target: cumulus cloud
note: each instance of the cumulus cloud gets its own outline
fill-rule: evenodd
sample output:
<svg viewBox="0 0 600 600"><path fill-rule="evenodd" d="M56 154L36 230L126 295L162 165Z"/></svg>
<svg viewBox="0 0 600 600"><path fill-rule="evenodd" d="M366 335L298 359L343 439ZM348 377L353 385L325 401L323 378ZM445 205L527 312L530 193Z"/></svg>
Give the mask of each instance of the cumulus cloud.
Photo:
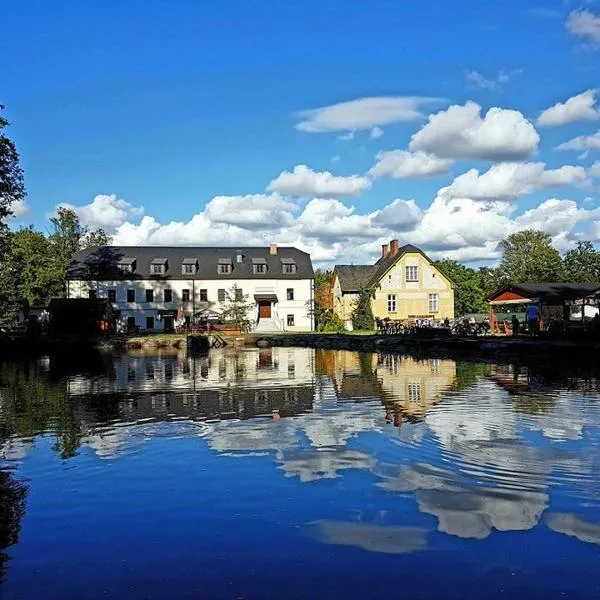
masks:
<svg viewBox="0 0 600 600"><path fill-rule="evenodd" d="M412 121L423 117L421 110L423 106L440 100L435 98L391 96L389 97L366 97L313 109L300 111L297 115L301 120L296 125L296 129L309 133L364 130L403 121Z"/></svg>
<svg viewBox="0 0 600 600"><path fill-rule="evenodd" d="M597 161L590 167L589 171L591 176L595 178L600 178L600 161Z"/></svg>
<svg viewBox="0 0 600 600"><path fill-rule="evenodd" d="M557 199L553 198L544 201L537 207L527 211L515 219L514 226L515 230L528 229L539 229L543 230L552 236L558 236L570 231L577 223L591 220L600 217L600 209L592 210L580 209L575 201L563 199Z"/></svg>
<svg viewBox="0 0 600 600"><path fill-rule="evenodd" d="M600 15L597 15L586 9L579 9L571 12L568 16L565 25L568 32L573 36L587 43L594 45L600 44Z"/></svg>
<svg viewBox="0 0 600 600"><path fill-rule="evenodd" d="M384 132L383 131L380 127L375 127L371 130L370 134L370 138L372 139L376 139L382 136Z"/></svg>
<svg viewBox="0 0 600 600"><path fill-rule="evenodd" d="M510 201L530 193L539 188L584 184L587 180L587 175L584 167L567 165L557 169L545 170L545 163L501 163L493 165L488 171L482 173L477 169L473 168L457 177L448 187L442 189L442 193L453 198L467 198L486 201L493 200Z"/></svg>
<svg viewBox="0 0 600 600"><path fill-rule="evenodd" d="M29 205L23 200L16 200L11 204L10 208L12 212L12 216L15 218L21 218L29 214L30 210Z"/></svg>
<svg viewBox="0 0 600 600"><path fill-rule="evenodd" d="M453 161L448 159L439 158L433 155L418 151L414 152L399 150L392 150L378 153L376 157L377 163L370 169L369 174L374 177L387 176L398 179L405 178L415 178L432 176L441 174L447 172Z"/></svg>
<svg viewBox="0 0 600 600"><path fill-rule="evenodd" d="M596 106L596 100L597 90L591 89L571 97L564 102L559 102L543 111L537 120L537 124L541 126L557 126L581 120L591 120L600 119L600 111Z"/></svg>
<svg viewBox="0 0 600 600"><path fill-rule="evenodd" d="M596 133L588 136L578 136L559 145L556 149L562 150L566 150L587 151L600 149L600 129Z"/></svg>
<svg viewBox="0 0 600 600"><path fill-rule="evenodd" d="M130 220L140 216L144 213L144 207L136 207L124 200L119 198L114 194L110 195L96 195L90 204L79 206L67 203L62 203L57 206L73 210L79 218L82 225L94 228L101 228L109 232L113 231Z"/></svg>
<svg viewBox="0 0 600 600"><path fill-rule="evenodd" d="M485 78L482 74L475 70L471 70L466 75L467 82L473 84L479 88L491 91L496 91L509 82L512 75L520 72L519 70L515 70L508 72L504 70L500 70L496 76L492 78Z"/></svg>
<svg viewBox="0 0 600 600"><path fill-rule="evenodd" d="M373 218L373 223L398 231L412 230L418 224L422 217L423 213L414 200L395 199L395 200L376 213Z"/></svg>
<svg viewBox="0 0 600 600"><path fill-rule="evenodd" d="M502 160L507 161L524 159L536 152L540 137L534 127L520 112L496 107L489 109L482 119L481 114L481 106L470 101L463 105L454 105L429 117L428 123L411 137L410 150L428 153L445 159L463 159Z"/></svg>
<svg viewBox="0 0 600 600"><path fill-rule="evenodd" d="M335 176L330 171L316 172L306 165L296 165L292 172L284 171L276 178L269 183L266 190L292 196L322 196L326 197L357 196L371 186L371 181L366 177L357 175L345 176Z"/></svg>

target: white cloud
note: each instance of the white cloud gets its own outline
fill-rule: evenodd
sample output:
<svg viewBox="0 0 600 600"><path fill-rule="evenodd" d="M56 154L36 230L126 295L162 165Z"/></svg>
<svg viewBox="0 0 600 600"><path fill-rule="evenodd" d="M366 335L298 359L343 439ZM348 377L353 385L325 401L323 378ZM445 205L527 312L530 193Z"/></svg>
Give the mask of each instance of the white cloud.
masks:
<svg viewBox="0 0 600 600"><path fill-rule="evenodd" d="M420 151L449 159L478 159L498 161L521 160L536 152L539 141L539 135L532 124L518 111L493 107L481 119L481 106L470 101L463 105L454 105L445 110L430 116L427 124L411 137L410 150Z"/></svg>
<svg viewBox="0 0 600 600"><path fill-rule="evenodd" d="M23 200L16 200L11 204L10 209L14 218L21 218L29 214L30 208L28 204Z"/></svg>
<svg viewBox="0 0 600 600"><path fill-rule="evenodd" d="M411 152L400 150L393 150L378 153L376 157L377 161L375 165L370 169L369 174L375 177L388 176L399 179L402 178L414 178L431 176L446 173L452 164L452 160L445 159L423 152Z"/></svg>
<svg viewBox="0 0 600 600"><path fill-rule="evenodd" d="M91 203L83 206L77 206L67 203L61 203L57 207L67 208L75 211L82 225L94 228L101 228L110 233L131 219L143 215L144 211L144 207L136 207L122 199L118 199L116 195L99 195L95 196Z"/></svg>
<svg viewBox="0 0 600 600"><path fill-rule="evenodd" d="M383 131L380 127L375 127L371 130L370 134L370 138L372 139L376 139L382 136L384 132Z"/></svg>
<svg viewBox="0 0 600 600"><path fill-rule="evenodd" d="M600 161L597 161L590 167L589 171L591 176L595 178L600 178Z"/></svg>
<svg viewBox="0 0 600 600"><path fill-rule="evenodd" d="M440 193L452 198L469 198L475 200L488 201L492 200L509 201L530 193L540 188L584 184L587 180L587 175L584 167L567 165L554 170L545 170L545 163L501 163L493 165L488 171L482 173L474 168L460 175L447 187L442 189Z"/></svg>
<svg viewBox="0 0 600 600"><path fill-rule="evenodd" d="M423 105L441 101L437 98L389 96L391 97L367 97L339 103L314 109L300 111L297 116L301 119L295 128L306 133L348 131L370 129L380 126L403 121L411 121L424 117L420 110Z"/></svg>
<svg viewBox="0 0 600 600"><path fill-rule="evenodd" d="M527 211L515 219L515 225L516 230L525 229L540 229L546 232L552 236L559 236L571 230L576 224L600 217L600 210L588 210L578 208L577 203L571 200L557 199L553 198L543 202L537 207Z"/></svg>
<svg viewBox="0 0 600 600"><path fill-rule="evenodd" d="M600 44L600 16L584 9L579 9L571 12L568 16L565 24L568 32L575 37L579 38L584 41L593 45Z"/></svg>
<svg viewBox="0 0 600 600"><path fill-rule="evenodd" d="M366 177L357 175L345 176L336 176L327 171L317 173L305 165L296 165L292 172L284 171L275 179L269 183L267 190L293 196L318 196L327 197L350 196L358 196L364 191L371 187L371 181Z"/></svg>
<svg viewBox="0 0 600 600"><path fill-rule="evenodd" d="M591 89L570 98L563 103L559 102L542 112L536 123L541 126L557 126L581 120L591 120L600 119L600 111L596 106L596 98L597 90Z"/></svg>
<svg viewBox="0 0 600 600"><path fill-rule="evenodd" d="M471 70L466 75L467 82L471 83L482 89L493 91L497 90L510 81L511 76L521 71L515 70L508 72L501 69L496 76L490 79L486 78L482 74L475 70Z"/></svg>
<svg viewBox="0 0 600 600"><path fill-rule="evenodd" d="M587 151L600 149L600 129L596 133L588 136L578 136L559 145L556 149L563 150L568 150Z"/></svg>
<svg viewBox="0 0 600 600"><path fill-rule="evenodd" d="M355 134L355 130L353 129L347 133L339 136L338 139L342 141L350 141L354 139Z"/></svg>
<svg viewBox="0 0 600 600"><path fill-rule="evenodd" d="M230 225L252 229L270 228L290 225L293 220L292 214L298 207L288 200L282 198L277 194L268 195L260 194L251 194L240 196L218 196L212 199L205 207L204 214L210 221L221 224Z"/></svg>
<svg viewBox="0 0 600 600"><path fill-rule="evenodd" d="M414 200L410 200L396 199L379 211L373 218L374 223L395 231L411 230L417 225L423 216L422 212Z"/></svg>

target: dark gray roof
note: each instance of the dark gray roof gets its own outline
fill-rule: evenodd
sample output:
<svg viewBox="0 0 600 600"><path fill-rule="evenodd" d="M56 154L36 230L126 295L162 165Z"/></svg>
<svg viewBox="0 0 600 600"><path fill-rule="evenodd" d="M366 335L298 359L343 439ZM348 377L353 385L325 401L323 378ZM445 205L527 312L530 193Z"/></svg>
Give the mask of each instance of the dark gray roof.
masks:
<svg viewBox="0 0 600 600"><path fill-rule="evenodd" d="M579 299L593 295L600 290L600 284L562 283L521 283L506 285L493 293L485 300L489 301L503 293L508 292L512 292L527 298L552 299Z"/></svg>
<svg viewBox="0 0 600 600"><path fill-rule="evenodd" d="M293 280L314 278L314 272L309 254L292 247L278 247L276 254L271 255L268 247L233 248L229 247L132 247L100 246L77 252L73 257L71 265L67 273L67 279L109 280L156 279L192 279L199 280L222 279L280 279ZM166 260L168 265L165 274L157 275L151 273L150 265L157 257ZM123 272L116 266L126 258L136 258L134 272ZM195 274L182 274L182 264L187 263L191 257L198 261L198 268ZM263 258L267 265L266 273L254 273L252 259ZM283 260L297 264L296 273L284 273L282 266ZM233 267L230 273L224 274L218 273L218 264L223 264L224 260ZM243 259L241 263L236 262L235 258L241 252Z"/></svg>
<svg viewBox="0 0 600 600"><path fill-rule="evenodd" d="M337 275L339 280L342 292L348 292L350 293L357 292L366 287L373 273L376 270L377 266L361 265L336 265L334 271Z"/></svg>

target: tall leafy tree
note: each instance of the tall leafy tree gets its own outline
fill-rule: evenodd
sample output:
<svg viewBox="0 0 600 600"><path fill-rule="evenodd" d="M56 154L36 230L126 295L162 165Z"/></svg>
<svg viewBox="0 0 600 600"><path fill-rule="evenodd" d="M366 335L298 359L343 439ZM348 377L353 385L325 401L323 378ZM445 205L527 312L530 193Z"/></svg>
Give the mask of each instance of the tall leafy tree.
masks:
<svg viewBox="0 0 600 600"><path fill-rule="evenodd" d="M444 259L435 262L435 266L453 283L455 292L455 313L458 315L487 312L488 308L484 300L485 295L480 283L480 279L476 270L449 259Z"/></svg>
<svg viewBox="0 0 600 600"><path fill-rule="evenodd" d="M370 289L365 288L360 290L351 316L353 328L360 330L370 330L374 329L374 319L371 306L372 293Z"/></svg>
<svg viewBox="0 0 600 600"><path fill-rule="evenodd" d="M594 284L600 282L600 254L589 241L579 241L574 249L568 251L564 258L565 278L570 282Z"/></svg>
<svg viewBox="0 0 600 600"><path fill-rule="evenodd" d="M565 275L563 262L559 253L552 245L550 236L545 232L537 230L525 230L512 234L500 243L501 250L503 255L498 269L500 278L503 283L552 282L558 282L563 281Z"/></svg>
<svg viewBox="0 0 600 600"><path fill-rule="evenodd" d="M243 330L247 324L248 320L248 314L255 309L255 303L250 301L250 296L246 294L235 283L232 287L225 291L225 301L221 313L221 318L229 325L241 330Z"/></svg>

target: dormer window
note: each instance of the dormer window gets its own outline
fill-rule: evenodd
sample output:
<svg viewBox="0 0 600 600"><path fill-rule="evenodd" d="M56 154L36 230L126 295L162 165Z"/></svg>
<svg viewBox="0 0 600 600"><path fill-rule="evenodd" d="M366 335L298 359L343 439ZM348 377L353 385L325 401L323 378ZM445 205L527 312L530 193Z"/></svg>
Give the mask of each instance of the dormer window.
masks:
<svg viewBox="0 0 600 600"><path fill-rule="evenodd" d="M292 258L282 258L281 260L282 266L282 270L283 274L296 274L297 270L297 266L295 260Z"/></svg>
<svg viewBox="0 0 600 600"><path fill-rule="evenodd" d="M265 258L252 258L253 270L253 274L267 274L267 266Z"/></svg>
<svg viewBox="0 0 600 600"><path fill-rule="evenodd" d="M165 275L167 268L167 258L156 258L151 261L150 267L150 271L152 275Z"/></svg>
<svg viewBox="0 0 600 600"><path fill-rule="evenodd" d="M123 257L118 260L117 267L119 270L125 273L132 273L135 269L135 265L136 261L135 257Z"/></svg>
<svg viewBox="0 0 600 600"><path fill-rule="evenodd" d="M197 271L197 259L193 258L184 258L182 265L182 274L187 275L194 275Z"/></svg>
<svg viewBox="0 0 600 600"><path fill-rule="evenodd" d="M233 269L232 262L231 258L218 258L218 274L231 274Z"/></svg>

